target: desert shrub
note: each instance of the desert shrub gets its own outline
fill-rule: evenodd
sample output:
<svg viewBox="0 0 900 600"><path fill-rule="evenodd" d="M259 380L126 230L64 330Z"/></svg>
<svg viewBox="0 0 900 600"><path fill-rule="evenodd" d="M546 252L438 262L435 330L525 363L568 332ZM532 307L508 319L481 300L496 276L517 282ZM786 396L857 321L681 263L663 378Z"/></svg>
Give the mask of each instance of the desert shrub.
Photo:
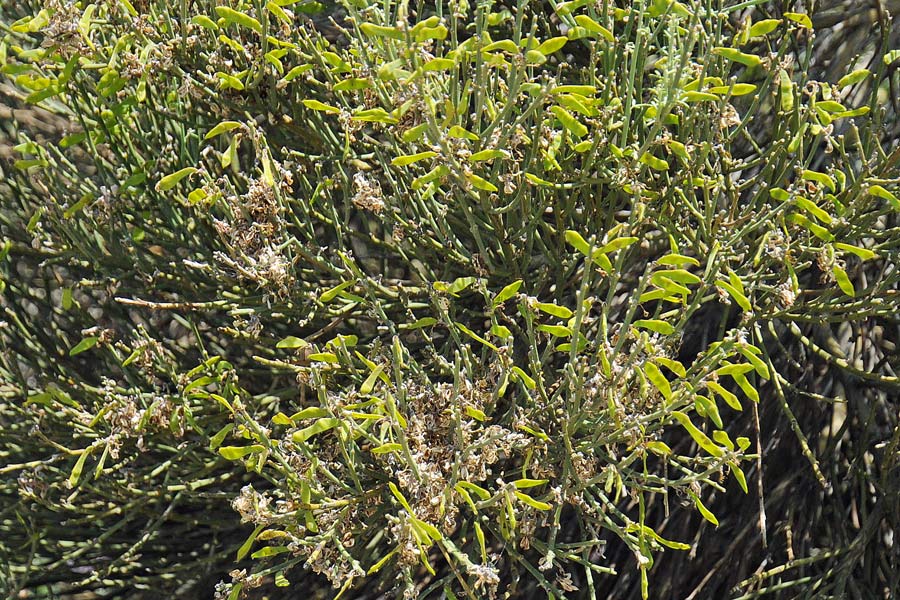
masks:
<svg viewBox="0 0 900 600"><path fill-rule="evenodd" d="M682 597L688 594L875 596L896 588L897 450L898 181L895 33L886 12L870 15L865 36L849 36L833 13L778 1L344 1L338 7L300 0L26 2L3 7L2 73L8 110L0 229L3 233L0 428L0 548L8 590L43 597L87 591L110 596L240 597L333 587L346 597ZM770 452L784 462L762 469Z"/></svg>

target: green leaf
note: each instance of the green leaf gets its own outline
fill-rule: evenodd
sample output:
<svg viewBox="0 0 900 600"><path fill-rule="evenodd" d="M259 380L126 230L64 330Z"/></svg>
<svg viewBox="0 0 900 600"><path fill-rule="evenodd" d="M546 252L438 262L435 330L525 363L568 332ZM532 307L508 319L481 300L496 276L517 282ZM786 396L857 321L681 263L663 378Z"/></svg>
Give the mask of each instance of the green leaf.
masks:
<svg viewBox="0 0 900 600"><path fill-rule="evenodd" d="M671 335L676 331L674 326L665 321L653 319L648 319L644 320L635 321L633 325L639 328L646 329L665 335Z"/></svg>
<svg viewBox="0 0 900 600"><path fill-rule="evenodd" d="M327 409L319 407L307 407L291 415L290 420L294 422L312 418L326 417L330 414Z"/></svg>
<svg viewBox="0 0 900 600"><path fill-rule="evenodd" d="M752 365L743 363L735 364L726 362L722 367L718 368L715 372L718 376L735 375L741 375L754 370Z"/></svg>
<svg viewBox="0 0 900 600"><path fill-rule="evenodd" d="M531 173L526 172L524 175L527 181L528 181L534 185L543 186L551 186L554 184Z"/></svg>
<svg viewBox="0 0 900 600"><path fill-rule="evenodd" d="M827 242L832 242L834 239L834 235L826 228L812 221L804 215L797 213L794 213L787 215L786 220L790 222L801 226L820 239Z"/></svg>
<svg viewBox="0 0 900 600"><path fill-rule="evenodd" d="M677 411L671 414L688 432L697 444L701 448L714 457L721 457L723 453L722 449L717 446L700 430L694 425L689 417L682 412Z"/></svg>
<svg viewBox="0 0 900 600"><path fill-rule="evenodd" d="M31 104L37 104L60 93L60 88L56 85L51 84L45 88L28 94L25 99L26 103Z"/></svg>
<svg viewBox="0 0 900 600"><path fill-rule="evenodd" d="M524 489L541 486L549 482L550 481L546 479L542 479L538 480L534 479L523 478L513 482L514 486L518 489Z"/></svg>
<svg viewBox="0 0 900 600"><path fill-rule="evenodd" d="M293 336L288 336L279 341L276 345L277 348L290 349L294 349L301 348L309 346L309 344L306 340Z"/></svg>
<svg viewBox="0 0 900 600"><path fill-rule="evenodd" d="M384 365L377 365L371 372L363 383L360 388L360 394L364 396L371 394L379 378L381 378L384 369Z"/></svg>
<svg viewBox="0 0 900 600"><path fill-rule="evenodd" d="M340 109L334 106L329 105L321 102L317 100L309 99L305 99L307 100L302 100L302 104L308 108L313 110L325 112L335 114L340 113Z"/></svg>
<svg viewBox="0 0 900 600"><path fill-rule="evenodd" d="M95 336L91 336L81 340L77 345L70 349L69 354L70 356L74 356L81 353L86 351L96 346L99 341L99 337Z"/></svg>
<svg viewBox="0 0 900 600"><path fill-rule="evenodd" d="M479 141L479 137L475 134L458 125L453 125L448 131L448 136L459 139L466 139L472 141Z"/></svg>
<svg viewBox="0 0 900 600"><path fill-rule="evenodd" d="M460 481L455 484L454 488L458 491L462 490L467 492L469 491L474 493L482 500L488 500L491 496L489 491L473 483L466 481Z"/></svg>
<svg viewBox="0 0 900 600"><path fill-rule="evenodd" d="M574 117L574 116L561 106L554 106L549 109L565 128L575 136L580 138L588 133L588 128Z"/></svg>
<svg viewBox="0 0 900 600"><path fill-rule="evenodd" d="M402 449L402 445L398 443L386 443L372 449L371 453L378 455L392 453L400 451Z"/></svg>
<svg viewBox="0 0 900 600"><path fill-rule="evenodd" d="M583 97L573 94L566 94L562 95L558 95L557 99L560 105L567 109L589 117L596 116L597 111L591 107L587 99ZM586 148L590 148L595 143L591 140L586 140L579 145L583 144Z"/></svg>
<svg viewBox="0 0 900 600"><path fill-rule="evenodd" d="M590 255L590 246L586 240L577 231L571 230L567 230L565 233L565 238L568 243L581 253L586 256Z"/></svg>
<svg viewBox="0 0 900 600"><path fill-rule="evenodd" d="M743 355L754 368L759 375L765 379L769 379L770 377L769 370L767 366L752 350L759 351L756 347L751 346L749 347L743 347L739 348L740 353Z"/></svg>
<svg viewBox="0 0 900 600"><path fill-rule="evenodd" d="M469 158L469 162L478 162L491 160L499 158L506 158L510 155L505 151L497 149L486 149L472 154Z"/></svg>
<svg viewBox="0 0 900 600"><path fill-rule="evenodd" d="M241 561L248 554L251 549L253 544L260 533L266 526L266 524L259 524L254 530L247 539L237 551L236 560Z"/></svg>
<svg viewBox="0 0 900 600"><path fill-rule="evenodd" d="M225 6L217 6L215 9L218 14L222 18L228 23L233 23L250 29L262 35L262 25L255 18Z"/></svg>
<svg viewBox="0 0 900 600"><path fill-rule="evenodd" d="M659 300L664 300L676 303L682 303L681 297L673 295L663 289L655 289L642 293L638 300L640 304L647 302Z"/></svg>
<svg viewBox="0 0 900 600"><path fill-rule="evenodd" d="M900 49L895 49L886 53L883 57L883 63L887 66L891 65L900 58Z"/></svg>
<svg viewBox="0 0 900 600"><path fill-rule="evenodd" d="M856 293L853 285L844 269L837 265L832 266L832 272L839 287L848 296L855 297Z"/></svg>
<svg viewBox="0 0 900 600"><path fill-rule="evenodd" d="M424 531L429 538L435 542L443 541L443 536L437 528L425 521L415 518L413 522L414 527L417 527Z"/></svg>
<svg viewBox="0 0 900 600"><path fill-rule="evenodd" d="M419 140L425 133L428 128L428 123L422 123L404 131L400 137L403 141L411 144L412 143Z"/></svg>
<svg viewBox="0 0 900 600"><path fill-rule="evenodd" d="M519 47L511 40L506 39L493 42L483 47L481 52L487 52L502 51L511 54L517 54L519 51Z"/></svg>
<svg viewBox="0 0 900 600"><path fill-rule="evenodd" d="M342 422L339 418L318 418L313 424L292 434L292 440L296 443L302 443L319 434L326 432L339 426Z"/></svg>
<svg viewBox="0 0 900 600"><path fill-rule="evenodd" d="M543 42L538 46L537 51L546 56L555 53L563 48L569 40L564 36L560 36L549 39Z"/></svg>
<svg viewBox="0 0 900 600"><path fill-rule="evenodd" d="M628 247L638 241L638 237L619 237L621 238L616 238L607 243L595 251L595 256L598 254L606 254L618 251Z"/></svg>
<svg viewBox="0 0 900 600"><path fill-rule="evenodd" d="M438 323L437 319L433 317L424 317L417 320L411 324L401 324L400 327L402 329L414 330L432 326Z"/></svg>
<svg viewBox="0 0 900 600"><path fill-rule="evenodd" d="M791 112L794 107L794 85L785 69L779 69L779 93L781 110L784 112Z"/></svg>
<svg viewBox="0 0 900 600"><path fill-rule="evenodd" d="M718 527L719 523L717 519L713 513L707 509L707 507L703 504L698 496L692 492L688 491L688 493L692 498L698 510L705 519L717 527Z"/></svg>
<svg viewBox="0 0 900 600"><path fill-rule="evenodd" d="M360 30L365 34L371 37L375 37L392 39L400 41L404 40L405 36L404 32L396 28L378 25L371 23L364 23L360 26Z"/></svg>
<svg viewBox="0 0 900 600"><path fill-rule="evenodd" d="M722 280L718 280L715 284L725 290L729 295L738 305L743 310L747 312L752 312L752 306L749 300L743 292L731 284Z"/></svg>
<svg viewBox="0 0 900 600"><path fill-rule="evenodd" d="M713 48L712 53L726 58L731 61L740 63L750 67L759 65L762 61L758 56L742 52L734 48L721 47Z"/></svg>
<svg viewBox="0 0 900 600"><path fill-rule="evenodd" d="M533 378L526 374L520 367L514 366L511 370L514 375L524 384L527 389L534 390L536 387L536 383Z"/></svg>
<svg viewBox="0 0 900 600"><path fill-rule="evenodd" d="M198 25L204 28L214 32L219 29L218 25L211 19L207 16L202 14L194 16L191 20L191 23Z"/></svg>
<svg viewBox="0 0 900 600"><path fill-rule="evenodd" d="M423 65L423 70L435 72L438 71L443 71L451 69L456 65L455 61L445 58L435 58L430 60Z"/></svg>
<svg viewBox="0 0 900 600"><path fill-rule="evenodd" d="M597 34L609 42L614 42L615 40L613 33L606 28L595 21L587 15L578 15L574 17L575 22L581 27L593 33Z"/></svg>
<svg viewBox="0 0 900 600"><path fill-rule="evenodd" d="M454 296L456 296L467 289L478 280L474 277L469 276L467 277L461 277L456 279L446 288L446 292Z"/></svg>
<svg viewBox="0 0 900 600"><path fill-rule="evenodd" d="M539 501L528 495L522 492L514 491L514 495L521 501L527 505L538 510L545 511L551 510L552 506L547 503Z"/></svg>
<svg viewBox="0 0 900 600"><path fill-rule="evenodd" d="M553 336L563 338L570 337L572 333L571 329L567 327L559 325L548 325L544 324L538 326L537 329L543 332L548 333Z"/></svg>
<svg viewBox="0 0 900 600"><path fill-rule="evenodd" d="M492 335L504 340L508 339L512 337L512 332L508 327L501 325L493 325L490 330Z"/></svg>
<svg viewBox="0 0 900 600"><path fill-rule="evenodd" d="M232 130L242 126L242 124L238 122L234 121L223 121L217 125L206 134L205 139L211 139L221 134Z"/></svg>
<svg viewBox="0 0 900 600"><path fill-rule="evenodd" d="M292 25L293 23L292 15L287 14L287 13L277 2L273 0L266 3L266 9L274 15L280 20L287 25Z"/></svg>
<svg viewBox="0 0 900 600"><path fill-rule="evenodd" d="M848 109L841 104L837 102L833 101L828 101L824 100L816 103L816 107L824 110L829 113L839 113L844 112ZM832 185L832 191L834 191L833 184Z"/></svg>
<svg viewBox="0 0 900 600"><path fill-rule="evenodd" d="M198 169L191 167L187 167L168 175L159 180L155 187L157 192L165 192L175 187L179 182L187 177L196 173Z"/></svg>
<svg viewBox="0 0 900 600"><path fill-rule="evenodd" d="M834 247L841 250L852 253L864 261L879 257L877 253L869 249L838 242L834 243Z"/></svg>
<svg viewBox="0 0 900 600"><path fill-rule="evenodd" d="M665 357L655 357L654 361L666 367L675 374L682 378L686 377L687 373L685 368L682 363L676 360Z"/></svg>
<svg viewBox="0 0 900 600"><path fill-rule="evenodd" d="M746 479L745 475L739 466L735 463L729 463L730 468L732 473L745 494L749 493Z"/></svg>
<svg viewBox="0 0 900 600"><path fill-rule="evenodd" d="M659 171L665 171L669 169L669 165L668 162L660 158L654 156L648 152L645 152L638 161L649 166L653 169Z"/></svg>
<svg viewBox="0 0 900 600"><path fill-rule="evenodd" d="M810 200L802 197L797 197L795 200L795 204L800 208L811 215L824 224L830 224L832 220L831 215Z"/></svg>
<svg viewBox="0 0 900 600"><path fill-rule="evenodd" d="M837 83L837 88L843 88L852 86L864 80L870 76L871 72L867 69L858 69L842 77Z"/></svg>
<svg viewBox="0 0 900 600"><path fill-rule="evenodd" d="M683 98L685 102L691 103L708 101L717 102L720 100L719 96L706 92L692 91L688 91L683 93Z"/></svg>
<svg viewBox="0 0 900 600"><path fill-rule="evenodd" d="M787 19L799 24L801 26L808 29L813 29L813 24L809 16L809 15L802 13L790 12L786 12L782 14Z"/></svg>
<svg viewBox="0 0 900 600"><path fill-rule="evenodd" d="M387 554L378 561L371 567L368 570L366 574L371 575L376 573L387 564L387 563L393 556L400 551L396 549Z"/></svg>
<svg viewBox="0 0 900 600"><path fill-rule="evenodd" d="M753 24L749 29L748 37L752 38L765 36L775 30L781 23L781 19L764 19Z"/></svg>
<svg viewBox="0 0 900 600"><path fill-rule="evenodd" d="M350 91L356 91L371 88L373 83L367 78L348 78L339 82L333 86L333 90L337 92Z"/></svg>
<svg viewBox="0 0 900 600"><path fill-rule="evenodd" d="M748 380L745 375L736 373L731 376L737 384L752 401L758 403L760 399L758 392Z"/></svg>
<svg viewBox="0 0 900 600"><path fill-rule="evenodd" d="M647 362L644 366L643 370L649 380L663 396L667 402L671 402L673 398L673 393L670 384L657 365L651 362Z"/></svg>
<svg viewBox="0 0 900 600"><path fill-rule="evenodd" d="M701 278L683 269L670 269L668 270L656 271L651 276L651 282L660 287L665 287L658 282L666 279L684 284L697 284L702 282Z"/></svg>
<svg viewBox="0 0 900 600"><path fill-rule="evenodd" d="M755 92L758 86L751 84L739 83L732 86L716 86L712 87L707 90L710 93L718 95L726 95L730 93L734 97L746 95Z"/></svg>
<svg viewBox="0 0 900 600"><path fill-rule="evenodd" d="M713 438L717 443L726 448L730 451L734 451L734 444L731 440L726 431L720 430L716 430L713 434Z"/></svg>
<svg viewBox="0 0 900 600"><path fill-rule="evenodd" d="M79 456L67 481L68 488L72 488L76 486L80 478L84 468L87 457L92 452L92 447L90 447L84 449Z"/></svg>
<svg viewBox="0 0 900 600"><path fill-rule="evenodd" d="M534 304L540 311L560 318L567 319L571 318L574 314L571 310L565 307L550 303L544 303L538 302Z"/></svg>
<svg viewBox="0 0 900 600"><path fill-rule="evenodd" d="M242 447L232 446L225 446L218 448L218 453L224 458L228 460L238 460L250 454L261 452L265 450L264 446L260 445L253 445Z"/></svg>
<svg viewBox="0 0 900 600"><path fill-rule="evenodd" d="M415 513L413 511L407 500L396 485L392 482L387 483L391 492L401 505L409 514L410 516L414 516Z"/></svg>
<svg viewBox="0 0 900 600"><path fill-rule="evenodd" d="M577 84L572 84L570 85L561 85L553 87L550 91L554 94L574 94L585 97L596 95L597 91L597 86Z"/></svg>
<svg viewBox="0 0 900 600"><path fill-rule="evenodd" d="M351 117L353 120L363 122L371 122L391 124L396 124L398 120L382 108L378 107L376 108L358 110L353 113Z"/></svg>
<svg viewBox="0 0 900 600"><path fill-rule="evenodd" d="M658 533L648 526L637 523L631 523L626 528L627 532L641 531L646 536L655 540L664 546L678 550L687 550L691 548L690 544L668 540L660 536Z"/></svg>
<svg viewBox="0 0 900 600"><path fill-rule="evenodd" d="M900 211L900 199L890 191L879 185L870 185L868 189L868 193L873 196L887 200L896 210Z"/></svg>
<svg viewBox="0 0 900 600"><path fill-rule="evenodd" d="M543 441L543 442L547 442L550 440L549 436L545 433L539 430L523 424L517 424L516 429L523 431Z"/></svg>
<svg viewBox="0 0 900 600"><path fill-rule="evenodd" d="M497 186L483 178L473 173L466 174L466 176L470 183L476 188L480 190L491 192L497 192L498 190Z"/></svg>
<svg viewBox="0 0 900 600"><path fill-rule="evenodd" d="M707 388L720 396L732 408L737 411L742 411L743 408L738 399L737 396L726 389L717 382L713 381L707 381L706 384Z"/></svg>
<svg viewBox="0 0 900 600"><path fill-rule="evenodd" d="M464 409L467 415L480 422L484 422L488 419L486 415L483 411L472 406L466 406Z"/></svg>
<svg viewBox="0 0 900 600"><path fill-rule="evenodd" d="M524 281L520 279L504 287L494 298L491 305L496 308L498 306L502 304L517 294Z"/></svg>
<svg viewBox="0 0 900 600"><path fill-rule="evenodd" d="M319 297L319 301L323 303L328 303L335 299L341 292L355 284L355 280L348 280L322 293Z"/></svg>
<svg viewBox="0 0 900 600"><path fill-rule="evenodd" d="M282 81L286 83L291 82L302 74L311 70L315 68L315 66L311 64L302 64L296 66L289 70L287 74L283 77Z"/></svg>
<svg viewBox="0 0 900 600"><path fill-rule="evenodd" d="M267 546L258 550L251 555L251 558L256 559L266 558L289 552L290 551L287 546Z"/></svg>
<svg viewBox="0 0 900 600"><path fill-rule="evenodd" d="M480 336L467 327L459 323L453 323L458 329L471 338L481 343L496 352L500 350L496 346L484 338Z"/></svg>
<svg viewBox="0 0 900 600"><path fill-rule="evenodd" d="M411 164L437 156L437 152L429 150L425 152L418 152L415 154L407 154L403 156L399 156L390 162L396 167L404 167Z"/></svg>
<svg viewBox="0 0 900 600"><path fill-rule="evenodd" d="M708 418L714 423L716 427L722 427L723 425L720 414L718 410L718 406L714 400L702 395L698 394L694 396L694 402L695 410L698 415Z"/></svg>
<svg viewBox="0 0 900 600"><path fill-rule="evenodd" d="M87 138L87 134L83 132L72 134L62 137L59 143L59 146L64 149L75 146L79 144Z"/></svg>
<svg viewBox="0 0 900 600"><path fill-rule="evenodd" d="M146 351L147 347L143 346L136 349L122 362L122 366L126 367L130 365Z"/></svg>
<svg viewBox="0 0 900 600"><path fill-rule="evenodd" d="M675 140L669 140L667 143L669 150L674 154L685 161L689 161L691 157L686 146L682 143Z"/></svg>
<svg viewBox="0 0 900 600"><path fill-rule="evenodd" d="M223 427L214 435L210 438L209 447L209 451L215 451L223 442L226 437L230 434L234 427L234 423L228 423Z"/></svg>
<svg viewBox="0 0 900 600"><path fill-rule="evenodd" d="M479 543L480 552L482 561L486 563L488 559L485 540L485 536L482 528L479 523L475 520L474 525L476 537ZM448 595L448 600L456 600L455 598L451 599ZM445 588L445 592L446 590L449 588Z"/></svg>
<svg viewBox="0 0 900 600"><path fill-rule="evenodd" d="M277 425L284 426L293 426L293 421L285 413L279 412L272 418L272 422Z"/></svg>
<svg viewBox="0 0 900 600"><path fill-rule="evenodd" d="M432 181L449 174L449 169L445 164L440 164L427 173L415 179L411 184L411 189L416 190L421 188Z"/></svg>
<svg viewBox="0 0 900 600"><path fill-rule="evenodd" d="M244 586L244 582L239 582L234 584L226 599L227 600L240 600L241 596ZM123 2L127 2L129 0L120 0ZM249 546L248 549L249 552Z"/></svg>
<svg viewBox="0 0 900 600"><path fill-rule="evenodd" d="M685 265L700 266L700 262L695 258L675 253L671 253L657 260L658 264L670 266L676 266Z"/></svg>
<svg viewBox="0 0 900 600"><path fill-rule="evenodd" d="M671 448L663 442L658 440L656 441L646 442L646 448L661 456L669 456L672 452Z"/></svg>

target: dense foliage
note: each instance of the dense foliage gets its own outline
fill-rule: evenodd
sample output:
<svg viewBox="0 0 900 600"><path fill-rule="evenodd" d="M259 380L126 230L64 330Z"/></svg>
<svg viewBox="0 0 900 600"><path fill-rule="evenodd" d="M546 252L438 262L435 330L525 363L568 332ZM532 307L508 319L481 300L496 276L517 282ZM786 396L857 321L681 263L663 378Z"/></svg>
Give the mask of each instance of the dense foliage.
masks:
<svg viewBox="0 0 900 600"><path fill-rule="evenodd" d="M900 170L897 29L884 2L877 11L850 4L712 0L447 0L344 0L338 7L305 0L22 0L0 8L0 157L0 320L0 582L11 596L54 597L88 590L105 597L287 597L301 589L356 598L631 597L885 597L900 586L896 530L900 523L900 448L898 359Z"/></svg>

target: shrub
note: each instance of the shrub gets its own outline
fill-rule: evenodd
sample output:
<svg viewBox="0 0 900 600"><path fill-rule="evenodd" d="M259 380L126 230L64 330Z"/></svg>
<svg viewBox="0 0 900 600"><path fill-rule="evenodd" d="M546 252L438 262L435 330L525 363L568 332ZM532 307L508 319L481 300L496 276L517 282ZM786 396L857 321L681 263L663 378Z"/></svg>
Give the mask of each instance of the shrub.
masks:
<svg viewBox="0 0 900 600"><path fill-rule="evenodd" d="M131 597L144 590L188 597L211 592L230 600L273 588L329 583L347 597L643 596L690 591L772 593L785 589L838 597L897 586L896 550L886 536L898 521L897 447L898 169L895 51L889 51L890 23L881 21L882 39L826 36L822 57L810 14L787 3L690 1L446 2L344 1L339 8L303 0L28 2L3 9L5 94L15 102L2 189L2 356L0 553L7 556L6 585L42 597L85 590ZM790 490L812 489L832 530L799 519L796 542L773 540L793 524ZM768 447L788 452L792 473L771 484L760 469ZM741 568L730 570L705 540L729 538ZM703 548L703 571L688 581L664 565L679 565ZM754 572L768 542L779 566Z"/></svg>

